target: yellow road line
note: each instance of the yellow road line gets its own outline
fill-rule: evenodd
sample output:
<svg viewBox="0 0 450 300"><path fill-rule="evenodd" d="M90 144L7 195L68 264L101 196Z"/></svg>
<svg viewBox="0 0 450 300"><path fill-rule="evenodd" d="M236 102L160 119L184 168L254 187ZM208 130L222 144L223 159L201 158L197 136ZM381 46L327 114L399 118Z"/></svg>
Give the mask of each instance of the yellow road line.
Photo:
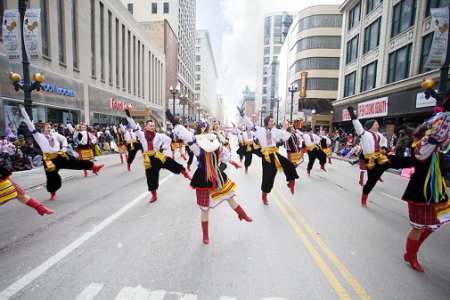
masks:
<svg viewBox="0 0 450 300"><path fill-rule="evenodd" d="M288 212L284 205L281 202L275 195L271 195L275 202L290 224L313 258L327 279L334 289L338 296L342 299L351 299L350 295L347 292L333 273L329 267L323 259L319 253L314 247L312 243L306 235L295 221Z"/></svg>
<svg viewBox="0 0 450 300"><path fill-rule="evenodd" d="M361 299L372 299L367 292L358 281L350 272L331 250L322 239L318 236L316 232L312 227L285 196L277 186L274 186L274 189L277 193L283 200L283 201L289 208L314 240L336 267L349 284L355 291Z"/></svg>

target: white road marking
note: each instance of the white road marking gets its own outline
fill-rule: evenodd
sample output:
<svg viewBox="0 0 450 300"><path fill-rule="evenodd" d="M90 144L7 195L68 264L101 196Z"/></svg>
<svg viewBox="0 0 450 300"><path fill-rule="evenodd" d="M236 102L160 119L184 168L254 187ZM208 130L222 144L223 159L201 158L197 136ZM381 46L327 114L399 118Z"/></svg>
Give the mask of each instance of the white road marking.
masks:
<svg viewBox="0 0 450 300"><path fill-rule="evenodd" d="M135 293L135 289L131 287L126 287L122 289L121 290L115 299L116 300L131 300Z"/></svg>
<svg viewBox="0 0 450 300"><path fill-rule="evenodd" d="M236 297L222 296L218 299L221 300L237 300L237 298Z"/></svg>
<svg viewBox="0 0 450 300"><path fill-rule="evenodd" d="M406 203L406 202L400 199L385 193L381 192L379 193L385 196L398 201L402 203Z"/></svg>
<svg viewBox="0 0 450 300"><path fill-rule="evenodd" d="M97 294L101 291L104 285L105 284L94 283L92 283L87 287L79 294L75 300L90 300L94 299Z"/></svg>
<svg viewBox="0 0 450 300"><path fill-rule="evenodd" d="M148 296L148 300L163 300L167 292L163 290L154 290L156 291L151 291L151 293L149 297Z"/></svg>
<svg viewBox="0 0 450 300"><path fill-rule="evenodd" d="M0 294L0 300L8 299L17 293L34 280L40 276L68 255L102 230L126 212L134 206L146 196L150 193L146 191L127 204L118 211L93 228L93 230L84 234L43 263L28 273L5 289ZM169 180L174 175L172 173L160 181L160 186Z"/></svg>
<svg viewBox="0 0 450 300"><path fill-rule="evenodd" d="M151 299L150 296L150 292L143 288L141 287L143 286L139 286L135 289L135 293L133 297L133 298L130 299L135 300L144 300ZM162 297L161 299L163 299Z"/></svg>

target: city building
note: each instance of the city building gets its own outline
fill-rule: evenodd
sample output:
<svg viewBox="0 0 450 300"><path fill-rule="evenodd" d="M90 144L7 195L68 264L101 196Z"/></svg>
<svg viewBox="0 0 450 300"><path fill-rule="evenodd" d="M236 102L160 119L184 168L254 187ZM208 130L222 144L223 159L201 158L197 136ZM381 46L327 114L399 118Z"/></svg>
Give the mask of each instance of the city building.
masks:
<svg viewBox="0 0 450 300"><path fill-rule="evenodd" d="M179 92L176 96L175 106L186 108L186 115L193 119L195 111L194 99L195 69L195 44L196 4L196 0L121 0L128 10L139 23L145 27L153 39L160 39L160 46L171 61L176 50L176 76L173 76L173 63L166 65L171 69L166 70L167 93L166 104L169 108L173 107L173 98L170 93L170 85L174 88L178 87ZM174 33L177 40L175 46L175 41L172 37L171 31ZM186 96L185 100L180 100L181 95Z"/></svg>
<svg viewBox="0 0 450 300"><path fill-rule="evenodd" d="M241 100L239 104L239 107L244 108L244 114L256 124L257 124L260 119L260 115L256 113L255 92L250 90L248 86L246 86L242 93L243 94L243 98Z"/></svg>
<svg viewBox="0 0 450 300"><path fill-rule="evenodd" d="M64 123L68 120L74 123L83 122L102 125L116 124L125 116L123 110L125 105L131 105L135 111L144 111L161 125L164 117L164 75L165 63L164 54L150 41L142 28L129 14L119 0L102 1L58 0L53 1L41 0L28 2L31 8L41 8L41 38L43 59L31 64L31 73L44 72L45 79L40 91L32 91L33 109L33 120L38 121ZM2 41L0 47L0 64L4 72L0 72L0 125L2 130L9 122L19 123L20 119L16 106L23 101L23 91L16 92L7 74L7 70L22 74L22 63L9 63ZM18 1L2 1L0 9L17 9Z"/></svg>
<svg viewBox="0 0 450 300"><path fill-rule="evenodd" d="M195 85L194 89L195 91L194 98L197 111L200 111L201 119L204 119L207 114L209 120L220 120L220 109L221 105L218 100L216 93L217 70L214 57L208 30L197 30L195 42Z"/></svg>
<svg viewBox="0 0 450 300"><path fill-rule="evenodd" d="M347 105L352 105L358 113L360 119L375 118L390 137L398 125L404 124L414 126L420 123L430 116L435 103L432 98L425 100L420 84L424 78L430 78L439 79L439 70L430 70L425 67L425 61L429 52L433 37L434 23L430 15L430 8L447 5L450 1L424 1L412 0L390 1L367 1L347 0L341 5L340 10L343 14L343 35L342 40L340 76L338 98L334 105L334 115L333 120L338 127L351 127L350 118L346 109Z"/></svg>
<svg viewBox="0 0 450 300"><path fill-rule="evenodd" d="M264 29L260 49L263 51L259 54L257 78L257 102L261 104L261 108L260 111L263 111L263 115L266 116L270 114L273 114L275 105L273 100L277 97L278 90L277 86L278 82L277 77L278 70L277 65L277 57L293 20L292 14L287 12L281 12L265 15L264 20Z"/></svg>
<svg viewBox="0 0 450 300"><path fill-rule="evenodd" d="M342 18L337 5L321 5L307 8L297 13L283 45L277 60L277 67L279 71L277 101L283 101L285 110L283 114L283 119L291 122L300 121L308 123L317 128L321 126L328 130L331 125L332 102L337 98L340 57Z"/></svg>

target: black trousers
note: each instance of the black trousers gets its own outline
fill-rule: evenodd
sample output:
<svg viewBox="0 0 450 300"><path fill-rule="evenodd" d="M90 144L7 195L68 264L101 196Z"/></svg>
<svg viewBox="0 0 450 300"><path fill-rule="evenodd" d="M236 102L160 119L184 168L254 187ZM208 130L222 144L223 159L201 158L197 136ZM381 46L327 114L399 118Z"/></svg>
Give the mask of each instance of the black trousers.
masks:
<svg viewBox="0 0 450 300"><path fill-rule="evenodd" d="M388 155L389 162L380 166L376 161L375 167L370 170L367 168L368 179L366 183L363 188L363 194L368 195L372 190L382 175L386 170L390 168L397 169L404 168L408 168L413 166L413 157L401 157ZM366 167L369 160L365 159Z"/></svg>
<svg viewBox="0 0 450 300"><path fill-rule="evenodd" d="M253 150L249 152L245 152L244 159L245 157L244 165L246 168L250 166L252 161Z"/></svg>
<svg viewBox="0 0 450 300"><path fill-rule="evenodd" d="M240 145L236 151L236 152L239 156L240 160L242 160L244 158L246 146L244 145L245 146Z"/></svg>
<svg viewBox="0 0 450 300"><path fill-rule="evenodd" d="M269 154L271 161L269 164L265 159L263 154L262 161L262 179L261 190L266 193L270 193L273 187L274 183L275 177L278 171L275 165L274 154ZM286 158L278 153L276 153L284 172L287 181L298 179L299 177L293 164Z"/></svg>
<svg viewBox="0 0 450 300"><path fill-rule="evenodd" d="M51 160L56 168L54 171L45 171L46 177L46 187L47 191L51 193L56 191L61 188L62 184L61 178L58 172L61 169L89 170L92 170L93 165L94 165L92 161L87 161L70 158L69 159L59 156ZM47 167L44 160L44 167Z"/></svg>
<svg viewBox="0 0 450 300"><path fill-rule="evenodd" d="M190 147L186 145L185 148L185 149L187 153L189 158L187 164L188 165L190 166L192 164L194 156L194 152L190 149Z"/></svg>
<svg viewBox="0 0 450 300"><path fill-rule="evenodd" d="M308 151L309 162L308 163L307 170L310 171L313 167L315 160L318 159L321 166L325 165L326 163L327 156L326 155L322 150L316 148L311 151Z"/></svg>
<svg viewBox="0 0 450 300"><path fill-rule="evenodd" d="M159 174L161 169L166 169L176 174L180 174L184 168L181 164L178 163L170 157L166 157L165 163L162 163L162 161L154 157L150 157L151 167L148 169L146 169L146 174L148 189L150 191L158 189L159 185Z"/></svg>
<svg viewBox="0 0 450 300"><path fill-rule="evenodd" d="M127 162L130 166L131 165L135 158L136 154L139 150L142 150L142 145L139 143L134 143L134 149L131 149L131 144L127 144L128 157Z"/></svg>

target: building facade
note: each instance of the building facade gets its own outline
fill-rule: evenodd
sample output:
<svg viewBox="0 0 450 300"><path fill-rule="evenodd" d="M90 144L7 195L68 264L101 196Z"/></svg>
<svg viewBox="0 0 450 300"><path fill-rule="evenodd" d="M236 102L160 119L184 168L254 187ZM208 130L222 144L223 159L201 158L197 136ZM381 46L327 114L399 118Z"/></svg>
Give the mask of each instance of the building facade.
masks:
<svg viewBox="0 0 450 300"><path fill-rule="evenodd" d="M344 127L351 126L346 108L350 104L358 111L360 119L375 118L390 136L396 126L403 124L414 126L420 123L431 115L435 103L432 99L426 100L420 87L421 81L425 78L439 79L439 71L427 69L424 65L432 43L434 25L430 15L430 8L447 5L450 1L446 0L441 1L427 0L366 1L348 0L341 5L340 10L343 14L343 37L342 41L340 77L338 96L335 106L333 121L339 126Z"/></svg>
<svg viewBox="0 0 450 300"><path fill-rule="evenodd" d="M243 95L239 105L242 108L244 108L244 113L254 124L258 124L258 122L260 119L260 115L256 113L255 92L250 90L248 86L246 86L242 93Z"/></svg>
<svg viewBox="0 0 450 300"><path fill-rule="evenodd" d="M46 77L40 92L32 91L33 109L33 119L51 122L64 123L68 120L74 123L83 122L90 124L108 125L118 123L124 115L124 105L132 105L134 110L146 111L159 123L163 122L164 86L164 55L148 39L138 23L129 17L128 13L119 0L104 1L54 0L31 1L31 8L41 8L41 35L43 60L31 64L31 74L42 71ZM3 130L7 123L21 121L15 106L23 101L23 91L16 92L7 74L4 72L0 74L0 124ZM5 55L0 55L0 62L2 69L22 74L22 63L9 63ZM2 1L3 9L17 9L17 1ZM0 42L0 52L5 53L4 45Z"/></svg>
<svg viewBox="0 0 450 300"><path fill-rule="evenodd" d="M199 109L202 120L207 114L209 119L214 120L220 120L220 113L221 105L217 98L216 92L217 70L214 57L208 30L197 30L196 34L195 53L195 88L194 86L195 94L195 104L198 111Z"/></svg>
<svg viewBox="0 0 450 300"><path fill-rule="evenodd" d="M164 43L169 43L172 50L176 49L177 59L177 76L172 78L167 78L168 86L179 87L179 94L176 99L176 106L180 105L178 96L187 94L187 101L186 108L188 116L193 117L195 112L194 97L194 85L195 79L194 75L195 69L195 35L196 13L196 0L121 0L122 2L137 21L149 30L153 32L153 38L158 32L161 37L167 37L167 31L158 30L158 26L155 27L154 22L162 22L166 19L177 38L177 46L173 48L172 42L164 40ZM173 99L168 90L166 105L171 108Z"/></svg>
<svg viewBox="0 0 450 300"><path fill-rule="evenodd" d="M258 70L258 79L257 90L260 95L259 99L261 100L261 110L265 116L272 114L275 106L273 100L277 95L278 91L277 90L277 58L293 20L292 14L287 12L279 12L281 13L276 13L265 15L264 20L264 27L262 43L260 59Z"/></svg>
<svg viewBox="0 0 450 300"><path fill-rule="evenodd" d="M285 107L284 118L289 121L301 120L309 122L315 125L329 127L331 122L318 117L319 122L312 122L312 113L317 115L322 114L330 115L332 108L331 103L337 98L340 58L342 16L339 11L339 6L333 5L321 5L307 8L299 12L295 17L278 59L280 73L278 93ZM294 89L294 92L289 92L289 88Z"/></svg>

